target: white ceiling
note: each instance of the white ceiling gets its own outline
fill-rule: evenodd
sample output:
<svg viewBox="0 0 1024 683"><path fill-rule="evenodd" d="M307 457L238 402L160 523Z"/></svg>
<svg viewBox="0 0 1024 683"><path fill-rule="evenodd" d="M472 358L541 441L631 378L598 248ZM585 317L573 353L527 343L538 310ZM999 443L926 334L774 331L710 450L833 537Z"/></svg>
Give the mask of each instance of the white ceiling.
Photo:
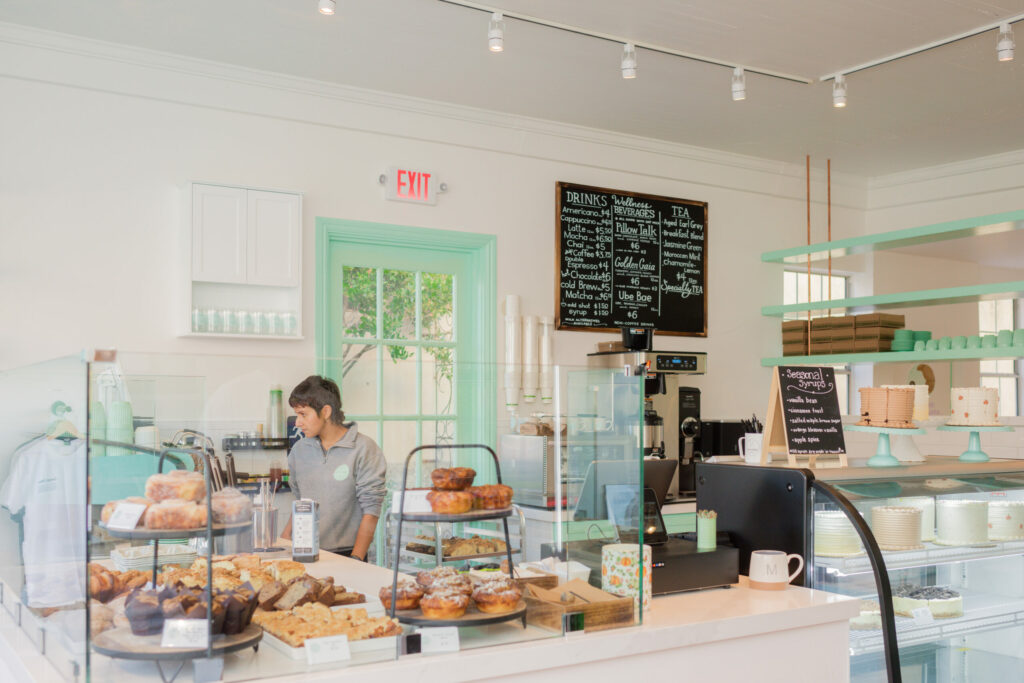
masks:
<svg viewBox="0 0 1024 683"><path fill-rule="evenodd" d="M832 158L835 171L874 176L1024 148L1024 23L1017 25L1018 59L1009 63L996 62L994 31L849 77L849 105L844 111L831 108L831 83L799 84L748 74L746 102L731 102L729 69L643 51L639 53L639 79L625 82L619 75L620 45L509 19L503 54L486 51L487 14L434 0L339 0L335 17L320 16L311 0L2 0L0 20L271 71L599 128L778 160L801 162L806 152L817 159ZM724 0L561 0L493 0L502 9L728 61L814 78L1024 12L1024 0L775 0L771 2Z"/></svg>

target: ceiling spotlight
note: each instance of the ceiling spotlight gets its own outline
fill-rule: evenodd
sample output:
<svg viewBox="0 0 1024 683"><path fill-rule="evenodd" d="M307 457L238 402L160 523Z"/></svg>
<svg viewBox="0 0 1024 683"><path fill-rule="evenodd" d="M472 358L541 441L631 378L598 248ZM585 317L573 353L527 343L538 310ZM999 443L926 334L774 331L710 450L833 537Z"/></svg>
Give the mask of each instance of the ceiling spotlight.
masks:
<svg viewBox="0 0 1024 683"><path fill-rule="evenodd" d="M833 84L833 106L836 108L842 108L846 106L847 102L847 89L845 77L841 74L835 76Z"/></svg>
<svg viewBox="0 0 1024 683"><path fill-rule="evenodd" d="M319 0L318 5L319 12L324 15L334 15L336 8L336 0Z"/></svg>
<svg viewBox="0 0 1024 683"><path fill-rule="evenodd" d="M735 101L740 101L745 100L745 74L743 68L737 66L732 73L732 99Z"/></svg>
<svg viewBox="0 0 1024 683"><path fill-rule="evenodd" d="M494 12L491 16L488 29L488 47L491 52L503 52L503 39L505 23L501 12Z"/></svg>
<svg viewBox="0 0 1024 683"><path fill-rule="evenodd" d="M625 79L634 79L637 75L637 59L635 46L628 43L624 45L623 54L621 62L622 77Z"/></svg>
<svg viewBox="0 0 1024 683"><path fill-rule="evenodd" d="M1015 44L1009 23L1001 23L999 29L999 33L997 41L997 52L998 62L1013 61Z"/></svg>

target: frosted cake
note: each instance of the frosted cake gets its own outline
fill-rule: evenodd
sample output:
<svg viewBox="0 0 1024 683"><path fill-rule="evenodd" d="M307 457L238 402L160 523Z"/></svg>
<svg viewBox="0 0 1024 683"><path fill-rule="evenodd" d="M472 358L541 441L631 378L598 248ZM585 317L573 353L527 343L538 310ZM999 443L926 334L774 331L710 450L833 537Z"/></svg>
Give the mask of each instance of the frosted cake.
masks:
<svg viewBox="0 0 1024 683"><path fill-rule="evenodd" d="M951 389L950 394L951 413L947 424L953 426L999 426L998 415L998 389L986 387L962 387Z"/></svg>
<svg viewBox="0 0 1024 683"><path fill-rule="evenodd" d="M860 539L853 525L842 511L815 511L814 516L814 551L816 556L833 557L846 557L861 554L863 549Z"/></svg>
<svg viewBox="0 0 1024 683"><path fill-rule="evenodd" d="M895 498L890 501L893 505L915 507L921 509L922 513L921 524L921 542L935 540L935 498L926 496L915 497Z"/></svg>
<svg viewBox="0 0 1024 683"><path fill-rule="evenodd" d="M912 385L882 385L886 389L904 389L914 391L914 398L912 419L916 422L919 421L927 421L929 417L929 391L927 385L916 384Z"/></svg>
<svg viewBox="0 0 1024 683"><path fill-rule="evenodd" d="M863 387L859 389L860 395L860 411L861 419L856 425L889 428L915 428L912 418L914 407L915 393L912 389L904 388Z"/></svg>
<svg viewBox="0 0 1024 683"><path fill-rule="evenodd" d="M988 502L984 501L958 500L938 500L937 505L937 537L935 543L954 546L982 544L988 542Z"/></svg>
<svg viewBox="0 0 1024 683"><path fill-rule="evenodd" d="M908 617L912 617L915 609L927 607L934 618L946 618L963 616L963 599L959 593L951 589L939 587L922 587L911 585L903 585L893 590L893 607L896 615Z"/></svg>
<svg viewBox="0 0 1024 683"><path fill-rule="evenodd" d="M988 540L1004 541L1013 540L1024 540L1024 501L989 501L988 508Z"/></svg>
<svg viewBox="0 0 1024 683"><path fill-rule="evenodd" d="M871 528L879 547L883 550L907 550L921 548L921 530L922 510L916 507L906 506L879 506L871 509Z"/></svg>

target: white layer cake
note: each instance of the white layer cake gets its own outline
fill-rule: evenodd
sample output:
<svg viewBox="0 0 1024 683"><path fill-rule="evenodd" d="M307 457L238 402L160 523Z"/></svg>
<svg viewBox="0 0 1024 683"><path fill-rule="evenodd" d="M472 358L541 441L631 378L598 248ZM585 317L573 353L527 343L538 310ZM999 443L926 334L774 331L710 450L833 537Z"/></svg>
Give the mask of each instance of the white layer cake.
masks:
<svg viewBox="0 0 1024 683"><path fill-rule="evenodd" d="M814 549L815 555L827 557L846 557L861 554L863 549L860 539L853 525L842 511L815 511L814 516Z"/></svg>
<svg viewBox="0 0 1024 683"><path fill-rule="evenodd" d="M920 421L927 421L929 417L929 394L927 385L883 385L883 388L902 389L909 389L915 391L913 413L913 419L915 422Z"/></svg>
<svg viewBox="0 0 1024 683"><path fill-rule="evenodd" d="M954 426L998 426L998 389L986 387L955 387L950 390L951 413L948 424Z"/></svg>
<svg viewBox="0 0 1024 683"><path fill-rule="evenodd" d="M921 587L904 585L893 590L893 606L895 614L911 618L915 609L926 607L935 618L949 618L963 616L963 599L959 593L950 589L938 587Z"/></svg>
<svg viewBox="0 0 1024 683"><path fill-rule="evenodd" d="M879 547L883 550L905 550L921 548L921 528L922 512L920 508L909 506L887 506L872 507L871 514L871 528Z"/></svg>
<svg viewBox="0 0 1024 683"><path fill-rule="evenodd" d="M989 501L988 508L988 540L1006 541L1011 540L1024 540L1024 501Z"/></svg>
<svg viewBox="0 0 1024 683"><path fill-rule="evenodd" d="M921 496L919 497L907 497L891 499L890 501L892 505L915 507L921 509L922 513L921 524L921 542L935 540L935 499L927 496Z"/></svg>
<svg viewBox="0 0 1024 683"><path fill-rule="evenodd" d="M957 546L983 544L988 541L988 501L958 500L938 500L937 505L937 537L935 542L939 544Z"/></svg>
<svg viewBox="0 0 1024 683"><path fill-rule="evenodd" d="M880 606L877 602L866 600L860 600L860 614L856 617L850 618L850 628L854 630L875 630L881 628L881 613Z"/></svg>

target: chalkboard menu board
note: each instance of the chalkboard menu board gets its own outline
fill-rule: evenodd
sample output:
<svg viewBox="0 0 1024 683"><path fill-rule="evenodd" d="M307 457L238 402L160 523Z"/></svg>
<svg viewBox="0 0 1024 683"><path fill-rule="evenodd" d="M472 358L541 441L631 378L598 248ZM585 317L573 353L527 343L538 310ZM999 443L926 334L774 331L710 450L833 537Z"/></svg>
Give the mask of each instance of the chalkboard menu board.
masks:
<svg viewBox="0 0 1024 683"><path fill-rule="evenodd" d="M557 186L557 271L556 288L558 329L585 329L595 331L617 331L622 326L652 327L660 333L690 336L707 336L707 203L605 189L559 182Z"/></svg>
<svg viewBox="0 0 1024 683"><path fill-rule="evenodd" d="M846 452L834 372L834 368L826 367L794 366L778 366L778 376L782 413L785 424L785 434L790 454L796 455L825 454L840 454Z"/></svg>

